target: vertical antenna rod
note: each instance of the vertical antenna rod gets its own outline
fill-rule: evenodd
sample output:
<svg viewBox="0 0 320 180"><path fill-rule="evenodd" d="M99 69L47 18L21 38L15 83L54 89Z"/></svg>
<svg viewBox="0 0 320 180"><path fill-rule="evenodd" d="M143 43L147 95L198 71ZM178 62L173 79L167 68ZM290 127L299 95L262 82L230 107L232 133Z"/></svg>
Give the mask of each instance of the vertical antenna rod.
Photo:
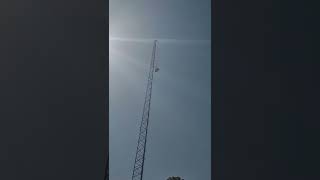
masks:
<svg viewBox="0 0 320 180"><path fill-rule="evenodd" d="M153 72L158 71L158 67L155 71L155 60L157 44L157 40L154 41L154 42L151 61L150 66L148 78L147 88L146 91L144 104L142 118L140 126L139 137L137 146L135 159L132 177L132 180L142 180L143 176L143 172L144 166L146 147L147 135L149 119L150 110L151 98L152 90Z"/></svg>

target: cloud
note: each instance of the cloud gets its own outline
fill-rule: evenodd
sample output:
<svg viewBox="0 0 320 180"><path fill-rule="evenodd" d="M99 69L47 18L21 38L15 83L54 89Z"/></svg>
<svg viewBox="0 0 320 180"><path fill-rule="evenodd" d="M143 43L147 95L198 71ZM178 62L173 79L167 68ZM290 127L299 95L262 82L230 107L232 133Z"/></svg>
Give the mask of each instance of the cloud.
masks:
<svg viewBox="0 0 320 180"><path fill-rule="evenodd" d="M155 41L153 40L158 40L159 43L182 44L199 43L210 44L211 42L211 40L199 40L185 39L161 38L153 38L155 39L147 38L130 38L114 37L110 37L109 40L110 41L128 42L141 43L151 43Z"/></svg>

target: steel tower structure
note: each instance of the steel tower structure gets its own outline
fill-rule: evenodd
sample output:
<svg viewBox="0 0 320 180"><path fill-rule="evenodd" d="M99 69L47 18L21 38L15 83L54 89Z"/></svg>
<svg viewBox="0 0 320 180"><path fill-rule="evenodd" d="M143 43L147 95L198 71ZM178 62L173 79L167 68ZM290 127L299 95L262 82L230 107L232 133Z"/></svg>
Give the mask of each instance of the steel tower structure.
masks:
<svg viewBox="0 0 320 180"><path fill-rule="evenodd" d="M154 42L151 60L149 72L147 81L147 85L144 104L143 109L142 118L140 126L139 135L136 152L133 171L132 176L132 180L142 180L143 176L144 165L145 157L146 147L148 128L150 113L151 98L152 92L152 88L153 76L154 72L158 72L159 68L155 66L156 52L157 44L157 40L154 41Z"/></svg>

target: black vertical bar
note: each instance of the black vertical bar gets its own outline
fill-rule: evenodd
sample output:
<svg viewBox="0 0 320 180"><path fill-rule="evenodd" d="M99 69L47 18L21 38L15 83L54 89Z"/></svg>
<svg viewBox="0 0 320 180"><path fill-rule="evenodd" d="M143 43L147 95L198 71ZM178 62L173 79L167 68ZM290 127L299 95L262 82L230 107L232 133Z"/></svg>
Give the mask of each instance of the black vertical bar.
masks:
<svg viewBox="0 0 320 180"><path fill-rule="evenodd" d="M0 2L0 114L0 180L7 180L58 180L102 180L105 175L105 165L108 149L108 36L108 0L5 0Z"/></svg>

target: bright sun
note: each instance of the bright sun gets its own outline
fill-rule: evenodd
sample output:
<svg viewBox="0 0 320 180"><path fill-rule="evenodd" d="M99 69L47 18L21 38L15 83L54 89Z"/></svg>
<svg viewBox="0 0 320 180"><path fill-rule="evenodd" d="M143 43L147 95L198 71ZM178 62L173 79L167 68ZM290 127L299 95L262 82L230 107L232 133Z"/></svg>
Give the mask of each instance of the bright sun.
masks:
<svg viewBox="0 0 320 180"><path fill-rule="evenodd" d="M112 41L113 37L110 33L109 36L109 51L111 51L114 47L114 42L113 39Z"/></svg>

